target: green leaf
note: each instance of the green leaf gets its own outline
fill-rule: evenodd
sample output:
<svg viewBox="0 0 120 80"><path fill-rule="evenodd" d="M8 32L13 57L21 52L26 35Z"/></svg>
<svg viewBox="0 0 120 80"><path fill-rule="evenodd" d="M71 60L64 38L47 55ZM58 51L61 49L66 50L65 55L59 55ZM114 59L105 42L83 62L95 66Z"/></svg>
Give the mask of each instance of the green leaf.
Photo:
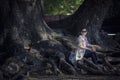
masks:
<svg viewBox="0 0 120 80"><path fill-rule="evenodd" d="M65 14L71 14L77 10L79 6L83 3L84 0L44 0L45 14L48 15L52 15Z"/></svg>

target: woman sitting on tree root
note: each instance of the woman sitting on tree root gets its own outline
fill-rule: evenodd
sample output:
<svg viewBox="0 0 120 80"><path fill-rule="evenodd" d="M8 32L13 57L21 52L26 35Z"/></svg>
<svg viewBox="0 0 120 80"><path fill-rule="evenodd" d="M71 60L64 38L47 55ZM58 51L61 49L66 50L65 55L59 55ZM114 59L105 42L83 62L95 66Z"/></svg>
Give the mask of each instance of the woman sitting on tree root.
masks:
<svg viewBox="0 0 120 80"><path fill-rule="evenodd" d="M72 64L76 65L76 61L77 62L81 63L79 62L82 61L83 57L87 58L91 57L94 64L98 64L97 57L95 52L94 45L89 44L87 38L86 39L87 30L86 29L82 29L81 34L81 36L80 34L78 38L77 39L77 43L78 41L77 47L75 51L75 55L74 52L72 53L71 54L69 58L69 59L72 63Z"/></svg>

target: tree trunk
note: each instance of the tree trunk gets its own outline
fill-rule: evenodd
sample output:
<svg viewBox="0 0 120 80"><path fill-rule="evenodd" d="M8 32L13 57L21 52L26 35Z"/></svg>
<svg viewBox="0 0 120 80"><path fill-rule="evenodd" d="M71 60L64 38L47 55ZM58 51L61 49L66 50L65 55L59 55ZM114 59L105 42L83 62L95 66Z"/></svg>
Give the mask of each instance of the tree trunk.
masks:
<svg viewBox="0 0 120 80"><path fill-rule="evenodd" d="M0 5L1 4L0 8L1 14L1 42L2 52L5 53L3 52L7 53L8 56L11 56L15 54L15 46L21 45L21 46L23 49L22 51L21 49L21 52L25 50L24 49L24 48L29 47L29 45L33 44L33 43L43 39L47 39L48 37L47 32L48 34L47 30L49 30L49 33L53 32L46 26L42 17L43 13L42 12L42 6L38 4L41 4L41 1L36 0L32 1L20 0L10 0L12 1L6 0L1 0L0 3L1 1ZM18 52L20 53L19 50Z"/></svg>
<svg viewBox="0 0 120 80"><path fill-rule="evenodd" d="M74 68L65 60L65 55L64 55L67 51L63 45L58 41L52 38L54 31L48 27L43 18L43 7L42 0L1 0L0 3L0 16L1 14L0 23L1 21L0 26L1 26L0 31L1 29L0 36L0 43L1 51L0 49L2 63L1 64L1 68L3 72L3 75L7 76L9 78L15 79L22 75L27 73L28 74L34 72L40 71L41 73L38 74L45 75L49 73L52 74L56 74L61 73L61 71L67 74L74 74L76 73ZM63 69L60 71L61 70L58 69ZM7 74L5 73L8 72Z"/></svg>

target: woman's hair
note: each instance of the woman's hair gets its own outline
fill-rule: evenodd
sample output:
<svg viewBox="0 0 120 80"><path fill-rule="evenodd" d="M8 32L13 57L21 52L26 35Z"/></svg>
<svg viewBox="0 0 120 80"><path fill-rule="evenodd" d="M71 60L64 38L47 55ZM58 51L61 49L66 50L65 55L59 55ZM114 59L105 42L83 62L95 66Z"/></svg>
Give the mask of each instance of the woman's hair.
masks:
<svg viewBox="0 0 120 80"><path fill-rule="evenodd" d="M87 32L87 30L88 29L84 28L80 31L83 32Z"/></svg>

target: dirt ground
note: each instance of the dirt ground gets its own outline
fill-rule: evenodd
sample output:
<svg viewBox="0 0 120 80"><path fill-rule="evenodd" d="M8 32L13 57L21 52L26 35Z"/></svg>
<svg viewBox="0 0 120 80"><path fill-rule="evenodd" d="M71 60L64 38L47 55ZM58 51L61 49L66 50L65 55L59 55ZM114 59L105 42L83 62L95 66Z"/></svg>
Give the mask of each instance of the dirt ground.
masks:
<svg viewBox="0 0 120 80"><path fill-rule="evenodd" d="M86 75L83 75L79 76L49 76L51 77L45 76L33 77L29 77L24 80L120 80L120 76L90 76L92 75L88 76L90 75L84 76Z"/></svg>

